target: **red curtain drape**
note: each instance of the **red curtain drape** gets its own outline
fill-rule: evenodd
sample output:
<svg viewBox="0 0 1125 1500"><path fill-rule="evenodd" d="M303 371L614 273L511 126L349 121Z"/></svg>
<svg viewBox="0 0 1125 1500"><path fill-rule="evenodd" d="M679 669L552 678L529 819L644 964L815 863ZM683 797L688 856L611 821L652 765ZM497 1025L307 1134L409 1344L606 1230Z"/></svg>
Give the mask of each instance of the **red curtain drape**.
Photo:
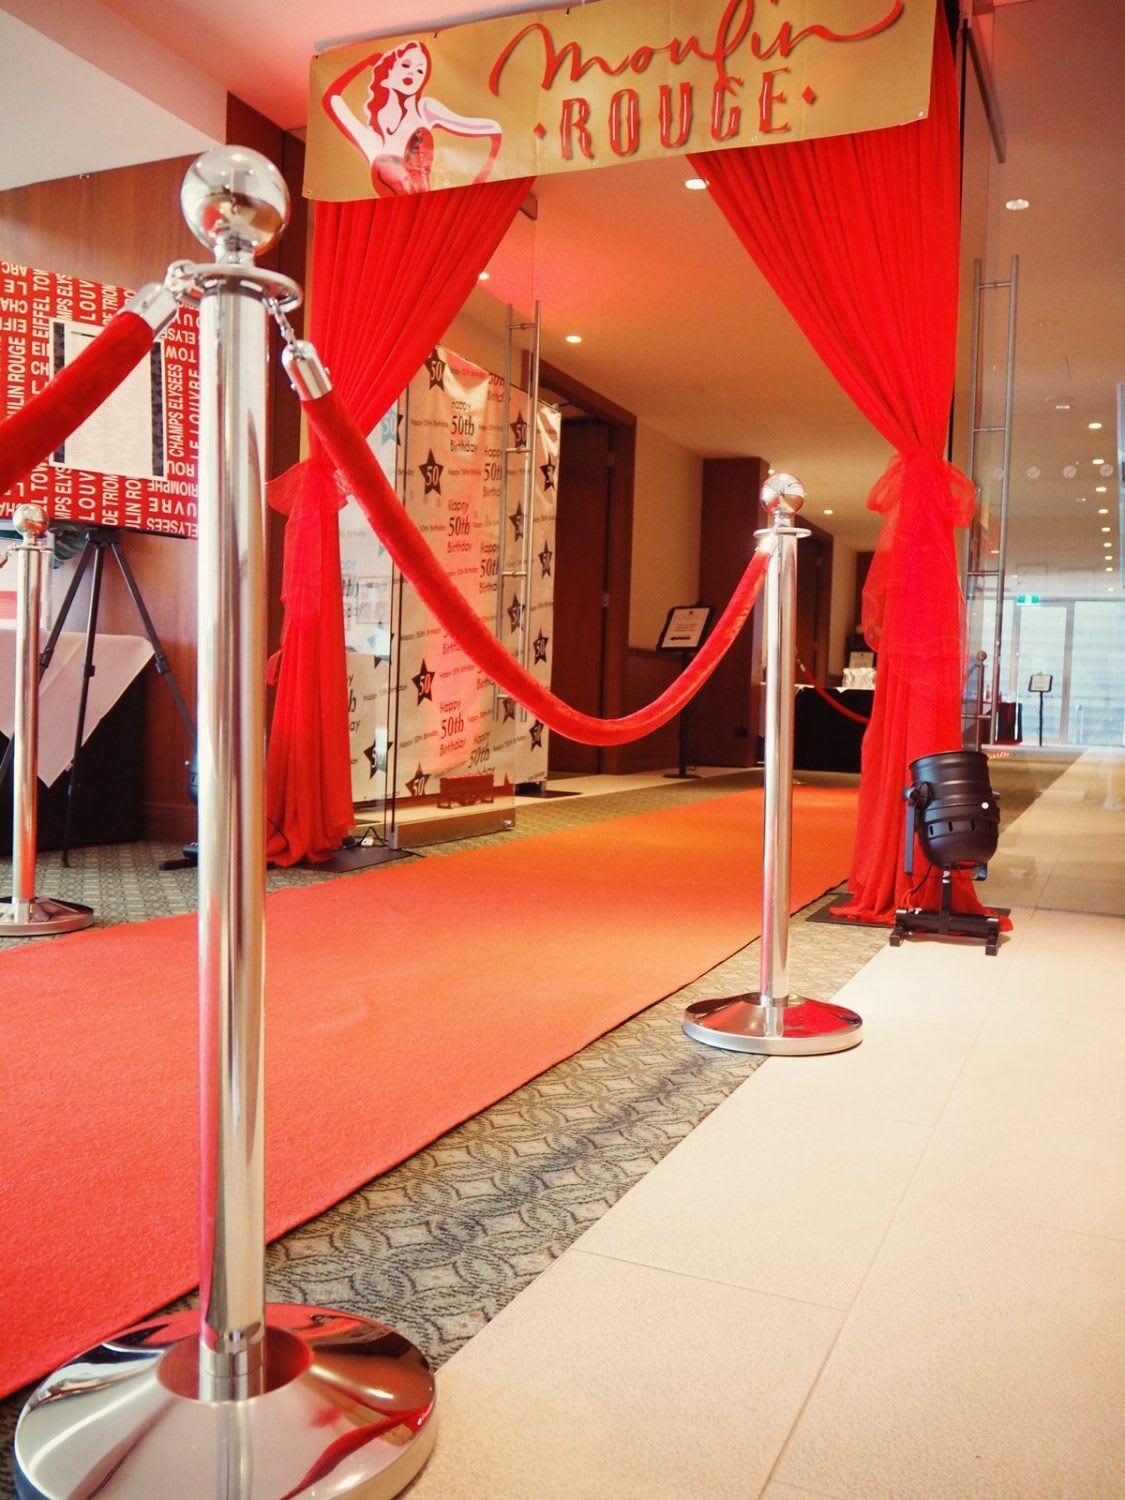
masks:
<svg viewBox="0 0 1125 1500"><path fill-rule="evenodd" d="M370 431L403 390L460 309L510 225L531 184L525 179L364 202L317 204L311 286L310 334L330 371L336 391L364 431ZM271 504L287 514L282 592L285 611L277 690L267 760L268 854L278 865L329 857L353 823L338 515L342 500L329 463L313 442L311 456L271 486Z"/></svg>
<svg viewBox="0 0 1125 1500"><path fill-rule="evenodd" d="M929 117L900 127L826 139L696 155L692 162L745 247L842 387L872 424L899 451L867 501L884 521L864 598L864 634L879 653L876 696L863 747L860 798L848 915L887 922L910 894L913 882L903 874L904 803L908 762L923 754L960 748L963 612L954 531L971 520L974 501L971 483L943 458L955 376L959 245L959 120L953 57L939 6ZM920 905L933 895L924 882L909 899ZM962 907L976 900L963 881L957 894Z"/></svg>

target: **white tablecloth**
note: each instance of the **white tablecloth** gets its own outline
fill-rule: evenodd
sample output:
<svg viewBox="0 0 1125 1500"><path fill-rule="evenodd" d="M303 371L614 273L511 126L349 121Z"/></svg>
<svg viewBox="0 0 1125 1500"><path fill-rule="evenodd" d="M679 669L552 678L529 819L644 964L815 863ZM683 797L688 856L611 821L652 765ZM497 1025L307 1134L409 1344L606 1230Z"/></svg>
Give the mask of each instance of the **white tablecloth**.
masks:
<svg viewBox="0 0 1125 1500"><path fill-rule="evenodd" d="M85 636L66 631L60 636L53 659L40 687L39 748L38 759L39 779L48 787L68 769L72 758L81 683ZM84 743L154 654L147 638L98 634L95 639L94 674L90 682L84 733ZM0 619L0 732L10 739L14 722L15 622ZM41 646L46 644L46 634L41 637Z"/></svg>

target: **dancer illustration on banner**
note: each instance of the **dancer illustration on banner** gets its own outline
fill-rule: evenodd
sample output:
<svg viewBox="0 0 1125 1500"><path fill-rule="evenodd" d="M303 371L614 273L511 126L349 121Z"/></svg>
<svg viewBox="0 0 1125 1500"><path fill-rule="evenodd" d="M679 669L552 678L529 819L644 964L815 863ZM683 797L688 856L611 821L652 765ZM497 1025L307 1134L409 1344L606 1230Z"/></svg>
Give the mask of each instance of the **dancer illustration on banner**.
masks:
<svg viewBox="0 0 1125 1500"><path fill-rule="evenodd" d="M322 105L340 129L366 158L377 195L401 195L428 192L435 147L433 132L439 128L462 138L490 137L488 156L474 181L479 184L487 179L501 147L502 127L495 120L462 116L424 93L431 73L430 53L420 41L411 40L387 52L371 54L340 76L326 91ZM345 100L343 91L368 68L371 76L365 105L367 120L360 119Z"/></svg>

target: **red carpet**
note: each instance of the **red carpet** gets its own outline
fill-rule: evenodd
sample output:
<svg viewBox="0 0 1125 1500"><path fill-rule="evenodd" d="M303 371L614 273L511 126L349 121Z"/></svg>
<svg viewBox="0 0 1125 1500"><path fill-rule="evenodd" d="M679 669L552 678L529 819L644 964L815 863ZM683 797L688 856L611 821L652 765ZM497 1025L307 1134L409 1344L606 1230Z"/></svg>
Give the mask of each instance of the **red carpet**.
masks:
<svg viewBox="0 0 1125 1500"><path fill-rule="evenodd" d="M748 792L448 857L424 860L271 896L268 903L267 1196L271 1238L298 1224L736 951L759 932L761 794ZM3 1218L0 1242L0 1393L13 1390L93 1342L188 1290L197 1281L195 919L176 917L47 940L0 955L6 1060L0 1110ZM794 811L793 909L822 893L846 873L854 824L854 792L799 789Z"/></svg>

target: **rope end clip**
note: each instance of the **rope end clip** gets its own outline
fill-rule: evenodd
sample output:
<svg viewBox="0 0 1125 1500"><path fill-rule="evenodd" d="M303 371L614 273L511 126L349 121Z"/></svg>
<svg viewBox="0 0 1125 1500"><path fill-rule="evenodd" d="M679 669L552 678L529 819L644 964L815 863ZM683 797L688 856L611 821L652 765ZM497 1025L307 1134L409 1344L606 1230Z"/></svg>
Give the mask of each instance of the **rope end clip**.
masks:
<svg viewBox="0 0 1125 1500"><path fill-rule="evenodd" d="M122 310L133 313L143 319L153 331L154 338L160 336L175 320L179 311L179 302L174 292L166 283L150 282L141 287L124 305Z"/></svg>

